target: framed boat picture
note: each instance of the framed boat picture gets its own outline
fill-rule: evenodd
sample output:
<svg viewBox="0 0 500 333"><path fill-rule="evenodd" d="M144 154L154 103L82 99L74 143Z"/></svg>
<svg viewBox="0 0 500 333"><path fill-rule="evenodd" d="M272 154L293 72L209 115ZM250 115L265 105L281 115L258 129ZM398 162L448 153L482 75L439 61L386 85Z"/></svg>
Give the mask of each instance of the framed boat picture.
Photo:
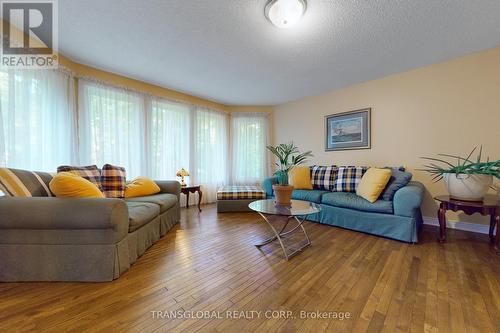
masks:
<svg viewBox="0 0 500 333"><path fill-rule="evenodd" d="M325 116L325 150L328 151L347 150L358 149L367 149L371 148L371 108L357 110Z"/></svg>

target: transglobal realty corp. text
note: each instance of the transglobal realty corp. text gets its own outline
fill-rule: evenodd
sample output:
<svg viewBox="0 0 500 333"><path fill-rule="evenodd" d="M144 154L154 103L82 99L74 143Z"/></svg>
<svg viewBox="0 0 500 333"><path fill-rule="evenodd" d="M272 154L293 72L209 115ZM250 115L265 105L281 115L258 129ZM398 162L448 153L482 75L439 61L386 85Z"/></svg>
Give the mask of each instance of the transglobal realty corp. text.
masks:
<svg viewBox="0 0 500 333"><path fill-rule="evenodd" d="M305 319L328 320L342 320L351 318L351 312L331 311L307 311L303 310L299 311L281 310L249 310L241 311L237 310L219 311L186 311L182 310L170 311L158 311L154 310L149 312L154 319L205 319L209 320L218 319Z"/></svg>

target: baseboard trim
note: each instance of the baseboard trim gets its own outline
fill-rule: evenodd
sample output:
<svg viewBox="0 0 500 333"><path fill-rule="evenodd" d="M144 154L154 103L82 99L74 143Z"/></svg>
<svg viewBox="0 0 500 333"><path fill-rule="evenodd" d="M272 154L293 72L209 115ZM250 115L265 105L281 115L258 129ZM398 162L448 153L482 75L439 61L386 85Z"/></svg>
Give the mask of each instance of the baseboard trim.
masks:
<svg viewBox="0 0 500 333"><path fill-rule="evenodd" d="M466 231L483 234L489 234L489 226L487 225L477 224L468 222L454 221L447 221L447 228L461 230ZM425 226L426 225L439 226L439 221L437 218L427 217L423 218Z"/></svg>

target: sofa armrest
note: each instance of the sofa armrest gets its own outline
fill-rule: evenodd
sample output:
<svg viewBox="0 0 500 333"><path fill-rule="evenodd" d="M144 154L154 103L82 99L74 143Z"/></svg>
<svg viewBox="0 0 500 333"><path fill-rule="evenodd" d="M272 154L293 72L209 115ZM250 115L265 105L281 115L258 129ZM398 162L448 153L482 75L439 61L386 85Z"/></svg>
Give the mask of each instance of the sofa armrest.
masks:
<svg viewBox="0 0 500 333"><path fill-rule="evenodd" d="M424 186L418 182L413 181L408 183L408 185L400 189L395 193L393 202L394 208L394 214L396 215L408 217L416 217L416 212L420 207L423 200L424 192Z"/></svg>
<svg viewBox="0 0 500 333"><path fill-rule="evenodd" d="M89 229L112 229L117 235L118 240L128 235L129 221L128 210L125 202L120 199L71 198L37 197L24 198L16 197L5 197L0 199L0 229L15 229L20 230L24 229L35 230L53 230L64 229L68 230Z"/></svg>
<svg viewBox="0 0 500 333"><path fill-rule="evenodd" d="M176 181L168 181L162 180L164 181L155 181L156 184L160 187L161 191L160 193L165 193L172 194L176 195L178 199L180 198L181 186L180 182Z"/></svg>
<svg viewBox="0 0 500 333"><path fill-rule="evenodd" d="M266 193L267 197L271 197L274 196L273 188L272 187L273 185L278 183L278 178L274 176L275 177L270 177L265 179L262 184L263 187Z"/></svg>

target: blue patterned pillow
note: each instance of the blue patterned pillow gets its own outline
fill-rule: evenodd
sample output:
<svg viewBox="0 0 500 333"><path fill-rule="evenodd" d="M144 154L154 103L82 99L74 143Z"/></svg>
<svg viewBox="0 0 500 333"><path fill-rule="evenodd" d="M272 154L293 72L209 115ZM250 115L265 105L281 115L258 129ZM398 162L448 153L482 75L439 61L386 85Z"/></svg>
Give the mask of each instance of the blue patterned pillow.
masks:
<svg viewBox="0 0 500 333"><path fill-rule="evenodd" d="M386 201L392 201L396 192L397 191L408 184L411 181L412 175L411 173L398 170L394 168L391 168L392 173L391 177L384 190L381 194L379 198Z"/></svg>
<svg viewBox="0 0 500 333"><path fill-rule="evenodd" d="M363 175L368 169L368 167L360 166L343 166L338 168L337 178L335 180L334 185L332 189L333 192L350 192L354 193Z"/></svg>
<svg viewBox="0 0 500 333"><path fill-rule="evenodd" d="M310 167L311 173L311 182L314 189L318 190L322 190L331 191L334 186L338 171L338 166L319 166L315 165Z"/></svg>

